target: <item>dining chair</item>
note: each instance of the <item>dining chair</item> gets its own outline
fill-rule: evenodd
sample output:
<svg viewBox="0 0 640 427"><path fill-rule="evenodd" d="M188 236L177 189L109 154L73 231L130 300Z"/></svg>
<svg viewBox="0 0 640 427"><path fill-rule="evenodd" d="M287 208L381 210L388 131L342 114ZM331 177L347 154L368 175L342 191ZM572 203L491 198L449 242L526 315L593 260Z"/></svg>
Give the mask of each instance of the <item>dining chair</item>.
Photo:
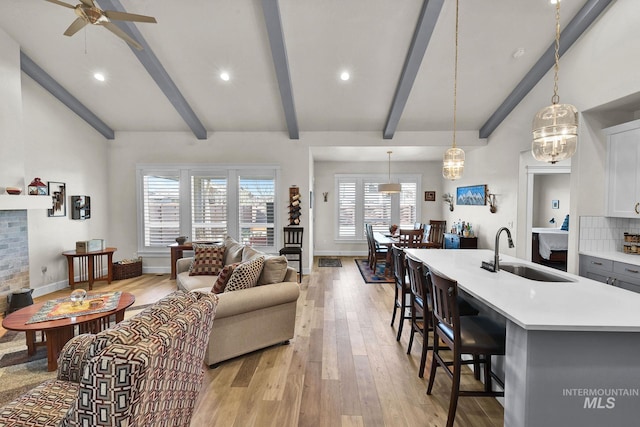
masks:
<svg viewBox="0 0 640 427"><path fill-rule="evenodd" d="M458 398L462 396L480 396L493 397L504 396L504 391L494 391L492 385L494 379L504 390L504 384L491 370L491 355L505 355L506 330L504 326L485 316L460 316L458 301L458 286L457 282L430 268L429 269L431 283L432 313L434 335L433 354L427 390L427 394L431 395L437 368L441 366L452 380L452 385L446 427L452 427L454 423ZM483 364L484 378L484 390L461 390L460 385L462 364ZM451 350L451 358L444 360L440 346L441 341L447 348L442 350ZM473 355L473 360L462 360L462 354Z"/></svg>
<svg viewBox="0 0 640 427"><path fill-rule="evenodd" d="M444 234L446 231L446 220L430 220L429 226L430 226L427 242L423 243L422 248L434 248L439 249L443 248L444 244Z"/></svg>
<svg viewBox="0 0 640 427"><path fill-rule="evenodd" d="M423 228L417 229L400 229L398 237L398 246L405 248L418 248L421 246L423 239Z"/></svg>
<svg viewBox="0 0 640 427"><path fill-rule="evenodd" d="M394 295L394 304L391 323L391 327L393 325L397 314L397 310L400 309L400 313L397 336L397 341L400 341L405 320L411 320L410 310L408 310L407 301L410 297L410 289L406 271L406 261L403 249L394 244L391 249L393 258L395 290Z"/></svg>
<svg viewBox="0 0 640 427"><path fill-rule="evenodd" d="M375 274L376 271L378 260L382 260L386 261L387 257L387 247L381 247L376 243L375 238L373 234L373 229L371 224L367 223L365 227L366 234L369 252L368 262L371 269Z"/></svg>
<svg viewBox="0 0 640 427"><path fill-rule="evenodd" d="M294 261L298 261L299 265L298 274L299 272L299 282L302 282L303 271L302 267L303 237L303 227L284 227L284 247L280 248L279 254L284 256L289 260Z"/></svg>

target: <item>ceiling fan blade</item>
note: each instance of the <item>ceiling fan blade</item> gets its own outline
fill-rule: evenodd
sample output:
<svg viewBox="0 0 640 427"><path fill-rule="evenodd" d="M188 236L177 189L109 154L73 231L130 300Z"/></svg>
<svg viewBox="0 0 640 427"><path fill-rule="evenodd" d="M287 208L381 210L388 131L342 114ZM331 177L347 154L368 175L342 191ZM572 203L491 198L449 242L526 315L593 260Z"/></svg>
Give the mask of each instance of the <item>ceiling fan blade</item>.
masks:
<svg viewBox="0 0 640 427"><path fill-rule="evenodd" d="M138 22L153 23L157 23L156 19L153 17L116 11L108 10L103 12L104 15L111 20L117 20Z"/></svg>
<svg viewBox="0 0 640 427"><path fill-rule="evenodd" d="M45 0L47 1L61 6L73 9L75 9L76 8L72 5L58 0Z"/></svg>
<svg viewBox="0 0 640 427"><path fill-rule="evenodd" d="M113 33L117 36L124 40L138 50L142 50L143 49L141 45L114 24L110 22L100 24Z"/></svg>
<svg viewBox="0 0 640 427"><path fill-rule="evenodd" d="M89 7L96 7L96 6L93 0L80 0L83 4Z"/></svg>
<svg viewBox="0 0 640 427"><path fill-rule="evenodd" d="M64 33L64 35L68 36L72 36L73 35L88 24L88 22L82 18L77 18L67 29Z"/></svg>

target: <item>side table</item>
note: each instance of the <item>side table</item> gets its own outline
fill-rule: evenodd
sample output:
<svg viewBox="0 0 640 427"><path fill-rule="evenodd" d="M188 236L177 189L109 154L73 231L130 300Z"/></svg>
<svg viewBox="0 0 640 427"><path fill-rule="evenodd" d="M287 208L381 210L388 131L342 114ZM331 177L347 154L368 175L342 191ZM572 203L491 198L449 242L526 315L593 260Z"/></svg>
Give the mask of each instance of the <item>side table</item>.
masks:
<svg viewBox="0 0 640 427"><path fill-rule="evenodd" d="M75 283L83 282L87 281L91 291L94 281L99 280L107 280L108 284L112 282L113 274L112 263L113 253L118 249L111 247L99 251L83 252L77 252L76 250L66 251L61 254L67 258L68 268L68 277L69 285L73 291ZM78 258L78 272L80 278L78 282L75 281L75 259ZM104 257L106 257L107 274L103 276L104 266Z"/></svg>

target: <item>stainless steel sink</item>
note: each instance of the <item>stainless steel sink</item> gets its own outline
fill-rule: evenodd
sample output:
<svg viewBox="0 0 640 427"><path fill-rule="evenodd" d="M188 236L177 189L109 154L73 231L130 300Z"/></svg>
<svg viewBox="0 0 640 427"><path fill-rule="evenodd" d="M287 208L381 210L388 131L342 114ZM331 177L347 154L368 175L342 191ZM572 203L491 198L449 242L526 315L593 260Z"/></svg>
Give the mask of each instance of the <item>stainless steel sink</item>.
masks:
<svg viewBox="0 0 640 427"><path fill-rule="evenodd" d="M500 263L500 270L506 271L512 274L531 280L546 282L572 282L572 280L559 275L557 275L526 265L518 264Z"/></svg>

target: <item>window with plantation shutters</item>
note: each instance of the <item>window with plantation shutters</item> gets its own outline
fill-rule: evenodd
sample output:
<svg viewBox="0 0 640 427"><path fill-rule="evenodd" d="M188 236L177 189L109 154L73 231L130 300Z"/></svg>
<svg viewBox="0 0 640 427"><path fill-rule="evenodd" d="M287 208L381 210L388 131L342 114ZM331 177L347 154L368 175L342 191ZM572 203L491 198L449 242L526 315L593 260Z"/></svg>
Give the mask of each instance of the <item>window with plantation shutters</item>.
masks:
<svg viewBox="0 0 640 427"><path fill-rule="evenodd" d="M277 167L254 168L243 166L172 165L140 164L137 168L139 211L138 253L153 255L168 253L168 246L175 243L175 238L184 235L191 241L221 242L228 235L243 243L252 245L267 253L276 253L278 248L277 221Z"/></svg>
<svg viewBox="0 0 640 427"><path fill-rule="evenodd" d="M175 242L175 237L179 236L180 224L180 185L179 174L152 174L143 176L143 202L144 234L144 245L148 247L166 246L171 243Z"/></svg>
<svg viewBox="0 0 640 427"><path fill-rule="evenodd" d="M227 218L227 176L191 176L191 224L193 240L204 241L222 241L228 235Z"/></svg>
<svg viewBox="0 0 640 427"><path fill-rule="evenodd" d="M388 177L384 177L368 175L347 175L337 174L335 178L337 201L335 236L337 240L349 240L358 241L365 240L365 224L371 223L374 231L388 233L390 224L397 224L404 228L412 228L418 217L420 205L418 199L421 177L417 175L396 175L394 182L401 182L401 193L391 195L380 193L377 185L388 182Z"/></svg>
<svg viewBox="0 0 640 427"><path fill-rule="evenodd" d="M246 176L241 173L239 177L238 186L238 206L239 220L240 242L248 245L259 247L270 247L275 248L275 222L274 218L275 192L275 181L274 177Z"/></svg>
<svg viewBox="0 0 640 427"><path fill-rule="evenodd" d="M338 181L338 198L339 202L338 211L338 237L343 238L356 239L356 181Z"/></svg>

